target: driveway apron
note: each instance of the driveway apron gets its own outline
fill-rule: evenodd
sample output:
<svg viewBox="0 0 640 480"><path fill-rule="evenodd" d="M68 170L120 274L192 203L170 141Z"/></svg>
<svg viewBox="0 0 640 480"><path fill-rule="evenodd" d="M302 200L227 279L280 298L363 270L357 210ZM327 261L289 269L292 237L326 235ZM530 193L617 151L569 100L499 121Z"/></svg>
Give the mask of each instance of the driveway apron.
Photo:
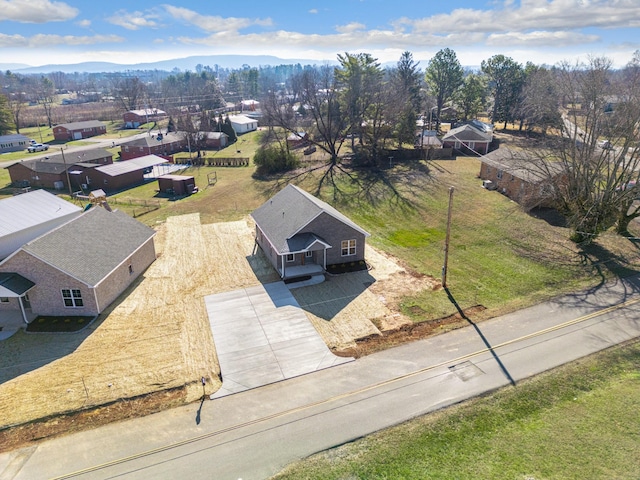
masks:
<svg viewBox="0 0 640 480"><path fill-rule="evenodd" d="M243 391L352 361L354 359L335 356L328 348L309 320L283 281L207 296L205 300L222 375L223 385L211 398L216 398Z"/></svg>

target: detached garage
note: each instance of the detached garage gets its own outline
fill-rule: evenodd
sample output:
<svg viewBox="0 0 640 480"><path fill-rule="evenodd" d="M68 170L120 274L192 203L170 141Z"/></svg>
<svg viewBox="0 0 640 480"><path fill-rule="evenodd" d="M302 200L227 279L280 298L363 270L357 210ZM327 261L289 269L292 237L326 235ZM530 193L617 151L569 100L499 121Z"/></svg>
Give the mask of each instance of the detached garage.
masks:
<svg viewBox="0 0 640 480"><path fill-rule="evenodd" d="M195 180L193 176L174 175L168 174L158 177L159 188L160 192L175 195L189 195L197 191L197 187L195 185Z"/></svg>

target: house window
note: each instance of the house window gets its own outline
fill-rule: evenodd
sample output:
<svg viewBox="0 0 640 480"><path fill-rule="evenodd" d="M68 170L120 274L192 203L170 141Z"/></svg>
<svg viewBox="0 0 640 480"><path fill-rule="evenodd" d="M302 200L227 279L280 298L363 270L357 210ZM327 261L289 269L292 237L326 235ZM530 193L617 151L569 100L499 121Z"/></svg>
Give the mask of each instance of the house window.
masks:
<svg viewBox="0 0 640 480"><path fill-rule="evenodd" d="M289 262L294 262L295 258L295 254L287 254L286 257L286 261Z"/></svg>
<svg viewBox="0 0 640 480"><path fill-rule="evenodd" d="M313 256L313 252L311 251L306 251L305 253L305 257L307 258L311 258Z"/></svg>
<svg viewBox="0 0 640 480"><path fill-rule="evenodd" d="M341 255L344 256L351 256L356 255L356 242L355 238L350 240L343 240L341 243Z"/></svg>
<svg viewBox="0 0 640 480"><path fill-rule="evenodd" d="M62 295L65 308L66 307L75 308L79 308L84 306L80 290L78 289L62 289Z"/></svg>
<svg viewBox="0 0 640 480"><path fill-rule="evenodd" d="M500 179L502 179L503 175L503 171L502 170L498 170L497 174L497 178Z"/></svg>
<svg viewBox="0 0 640 480"><path fill-rule="evenodd" d="M9 302L9 298L7 297L0 297L0 303L7 303Z"/></svg>
<svg viewBox="0 0 640 480"><path fill-rule="evenodd" d="M133 274L133 269L131 264L130 266L129 264L128 269L130 275Z"/></svg>

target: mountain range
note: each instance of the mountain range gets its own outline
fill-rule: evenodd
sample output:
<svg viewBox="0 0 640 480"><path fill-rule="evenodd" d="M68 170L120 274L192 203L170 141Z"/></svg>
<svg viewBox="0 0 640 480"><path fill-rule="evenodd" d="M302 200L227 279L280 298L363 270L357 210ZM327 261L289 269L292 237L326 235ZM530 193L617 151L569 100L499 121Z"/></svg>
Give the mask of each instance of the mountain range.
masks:
<svg viewBox="0 0 640 480"><path fill-rule="evenodd" d="M247 65L251 67L286 65L299 63L303 65L335 64L336 60L327 60L321 61L306 59L284 59L273 56L263 55L210 55L206 56L194 56L154 62L133 64L121 64L105 62L87 62L72 64L51 64L39 66L32 66L24 64L6 64L0 63L0 71L10 70L15 73L28 74L37 74L54 72L75 73L102 73L141 70L153 70L172 71L176 69L183 71L194 71L197 65L208 66L215 69L215 64L222 68L237 69Z"/></svg>

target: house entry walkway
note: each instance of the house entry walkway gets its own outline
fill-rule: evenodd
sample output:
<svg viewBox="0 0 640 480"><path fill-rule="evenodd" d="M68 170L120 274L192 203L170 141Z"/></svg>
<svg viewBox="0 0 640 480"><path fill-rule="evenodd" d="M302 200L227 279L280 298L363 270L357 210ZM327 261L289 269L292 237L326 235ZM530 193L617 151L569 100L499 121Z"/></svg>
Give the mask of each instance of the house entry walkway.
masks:
<svg viewBox="0 0 640 480"><path fill-rule="evenodd" d="M223 379L222 387L211 398L216 398L243 391L355 360L354 359L335 356L328 348L283 281L262 285L204 297Z"/></svg>

